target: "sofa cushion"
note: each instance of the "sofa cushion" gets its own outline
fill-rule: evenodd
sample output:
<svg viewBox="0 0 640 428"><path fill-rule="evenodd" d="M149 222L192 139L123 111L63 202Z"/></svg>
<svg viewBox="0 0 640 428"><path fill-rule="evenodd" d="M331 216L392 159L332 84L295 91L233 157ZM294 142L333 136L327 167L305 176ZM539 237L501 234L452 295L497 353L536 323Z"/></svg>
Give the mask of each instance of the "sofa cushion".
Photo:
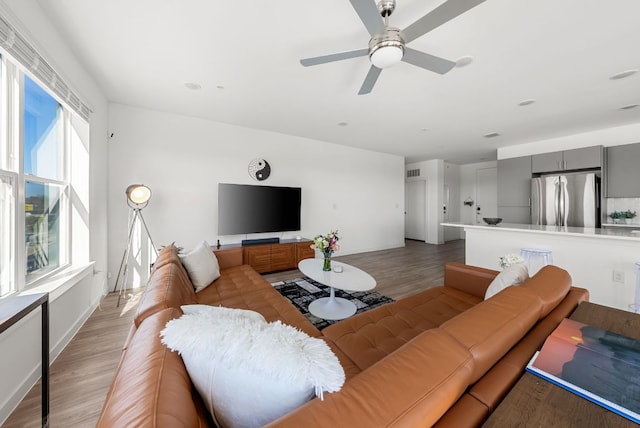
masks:
<svg viewBox="0 0 640 428"><path fill-rule="evenodd" d="M106 398L97 426L101 428L124 427L201 427L210 426L211 420L204 407L199 411L200 399L192 384L181 358L166 348L160 341L160 332L169 320L181 315L181 310L170 308L151 315L144 320L133 334L126 350L123 354L112 384Z"/></svg>
<svg viewBox="0 0 640 428"><path fill-rule="evenodd" d="M263 315L268 322L279 320L286 324L294 326L312 337L319 337L321 334L317 328L288 301L284 298L260 275L248 265L242 265L222 270L220 278L216 282L215 287L209 287L195 295L198 303L210 305L221 305L226 307L253 310Z"/></svg>
<svg viewBox="0 0 640 428"><path fill-rule="evenodd" d="M571 277L567 271L556 266L552 265L547 265L542 268L532 277L523 283L522 287L530 290L538 296L542 304L541 318L545 316L553 310L565 297L569 291L572 285L572 281Z"/></svg>
<svg viewBox="0 0 640 428"><path fill-rule="evenodd" d="M323 335L332 339L362 371L400 347L422 332L440 325L444 322L463 312L481 301L478 297L469 295L451 287L435 287L424 291L410 297L367 311L323 329Z"/></svg>
<svg viewBox="0 0 640 428"><path fill-rule="evenodd" d="M152 272L158 268L168 263L174 263L178 265L182 264L180 259L178 255L178 250L173 243L163 247L159 252L158 256L154 262L152 269Z"/></svg>
<svg viewBox="0 0 640 428"><path fill-rule="evenodd" d="M171 349L179 352L196 387L220 427L259 427L292 410L316 395L322 397L323 392L335 392L341 388L345 378L344 372L337 358L324 341L309 336L290 326L284 325L279 321L269 324L244 316L221 315L211 311L199 311L170 321L162 332L163 342Z"/></svg>
<svg viewBox="0 0 640 428"><path fill-rule="evenodd" d="M181 305L197 303L195 293L192 285L186 275L182 266L174 263L167 263L155 270L148 283L138 305L134 319L134 323L137 327L148 316L161 310L168 308L175 308L179 309Z"/></svg>
<svg viewBox="0 0 640 428"><path fill-rule="evenodd" d="M463 393L469 384L474 362L469 352L448 334L436 328L424 332L346 383L340 392L326 395L324 401L312 400L267 427L298 427L313 428L336 427L427 427L436 422Z"/></svg>
<svg viewBox="0 0 640 428"><path fill-rule="evenodd" d="M196 292L202 291L220 277L220 268L216 257L208 243L203 241L191 251L183 255L179 256L187 272Z"/></svg>
<svg viewBox="0 0 640 428"><path fill-rule="evenodd" d="M542 304L534 293L521 287L509 287L488 300L484 301L446 322L440 327L461 343L473 356L475 364L473 376L473 383L481 377L524 336L539 319L542 308Z"/></svg>

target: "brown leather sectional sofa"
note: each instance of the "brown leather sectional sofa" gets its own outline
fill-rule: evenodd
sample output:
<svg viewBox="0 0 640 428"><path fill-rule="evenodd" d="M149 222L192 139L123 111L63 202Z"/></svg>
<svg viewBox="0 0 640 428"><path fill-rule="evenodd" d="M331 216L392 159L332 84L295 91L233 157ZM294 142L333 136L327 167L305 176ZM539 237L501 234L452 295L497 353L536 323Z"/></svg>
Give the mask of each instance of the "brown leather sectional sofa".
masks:
<svg viewBox="0 0 640 428"><path fill-rule="evenodd" d="M338 322L320 332L248 265L243 265L241 253L217 252L222 275L214 284L196 294L173 245L163 248L138 306L131 332L124 347L121 360L98 422L99 427L204 427L214 425L190 380L181 358L161 344L159 334L168 320L181 316L180 304L200 303L255 310L269 321L280 320L327 342L342 363L347 379L341 391L324 395L324 400L314 399L272 423L268 427L389 427L474 427L482 424L520 377L527 362L561 320L569 315L581 301L588 299L588 290L572 287L570 275L560 268L548 266L522 285L508 288L483 302L484 291L498 272L456 263L446 264L444 285Z"/></svg>

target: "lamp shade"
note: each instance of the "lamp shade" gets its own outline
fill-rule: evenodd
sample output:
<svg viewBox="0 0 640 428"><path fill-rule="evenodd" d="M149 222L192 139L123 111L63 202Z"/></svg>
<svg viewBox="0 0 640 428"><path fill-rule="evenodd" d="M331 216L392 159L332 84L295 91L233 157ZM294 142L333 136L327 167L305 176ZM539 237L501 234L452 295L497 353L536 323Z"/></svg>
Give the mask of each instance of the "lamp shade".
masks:
<svg viewBox="0 0 640 428"><path fill-rule="evenodd" d="M128 186L126 190L127 200L128 204L138 207L141 206L146 206L151 197L151 192L150 188L144 185L140 184L133 184Z"/></svg>

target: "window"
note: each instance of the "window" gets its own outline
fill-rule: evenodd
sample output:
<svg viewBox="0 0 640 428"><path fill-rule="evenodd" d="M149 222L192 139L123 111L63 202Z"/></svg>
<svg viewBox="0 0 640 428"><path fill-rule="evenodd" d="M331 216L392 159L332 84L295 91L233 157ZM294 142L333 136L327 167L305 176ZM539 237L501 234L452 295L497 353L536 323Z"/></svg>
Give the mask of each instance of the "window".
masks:
<svg viewBox="0 0 640 428"><path fill-rule="evenodd" d="M24 174L32 175L50 179L60 180L62 176L60 157L62 150L61 146L62 138L61 134L60 115L62 107L59 103L28 76L24 76L24 107L23 111L24 129L23 143L24 151Z"/></svg>
<svg viewBox="0 0 640 428"><path fill-rule="evenodd" d="M69 214L71 207L69 195L70 191L70 170L69 157L71 112L34 78L23 72L19 65L4 55L0 57L0 159L0 297L19 291L69 263L69 244L71 237Z"/></svg>
<svg viewBox="0 0 640 428"><path fill-rule="evenodd" d="M62 157L64 153L62 126L63 108L57 101L29 77L24 75L23 128L23 170L26 177L24 191L25 196L24 205L25 246L27 282L36 279L62 265L66 257L63 234L67 228L62 224L65 205L63 195L66 185L60 181L63 177L63 164Z"/></svg>
<svg viewBox="0 0 640 428"><path fill-rule="evenodd" d="M50 184L46 184L27 181L25 185L25 242L27 273L27 281L40 276L60 266L64 255L64 250L61 223L62 187Z"/></svg>

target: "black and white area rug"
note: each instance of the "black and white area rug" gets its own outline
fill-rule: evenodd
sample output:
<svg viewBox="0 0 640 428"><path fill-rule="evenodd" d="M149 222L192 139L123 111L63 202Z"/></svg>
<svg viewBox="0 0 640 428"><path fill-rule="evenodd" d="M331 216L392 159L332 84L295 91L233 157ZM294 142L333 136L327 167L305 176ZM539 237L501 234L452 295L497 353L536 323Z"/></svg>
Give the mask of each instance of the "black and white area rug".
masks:
<svg viewBox="0 0 640 428"><path fill-rule="evenodd" d="M306 277L278 282L272 284L277 291L286 298L308 319L320 330L336 322L335 320L328 320L317 317L308 312L308 307L310 303L319 298L330 296L330 287L321 284L309 278ZM393 299L382 295L374 291L362 292L350 292L335 289L335 296L351 300L357 307L357 314L394 301Z"/></svg>

